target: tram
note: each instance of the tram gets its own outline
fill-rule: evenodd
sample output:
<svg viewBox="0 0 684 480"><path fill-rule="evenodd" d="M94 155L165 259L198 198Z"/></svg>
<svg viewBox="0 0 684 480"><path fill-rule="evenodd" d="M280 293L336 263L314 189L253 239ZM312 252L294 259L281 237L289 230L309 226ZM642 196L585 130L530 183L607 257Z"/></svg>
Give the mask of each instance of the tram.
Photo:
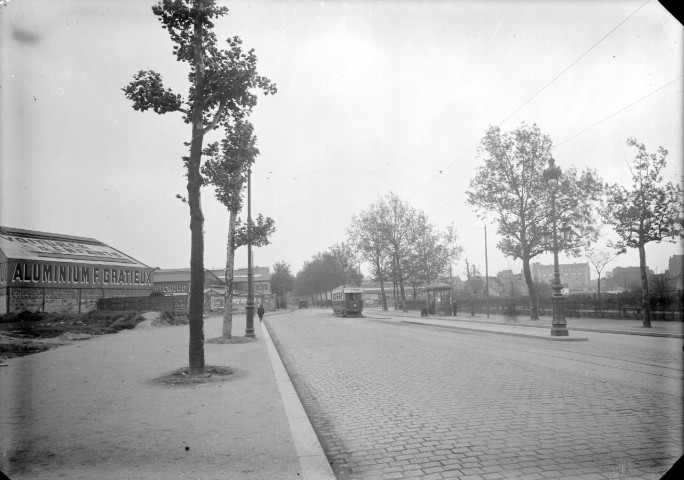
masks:
<svg viewBox="0 0 684 480"><path fill-rule="evenodd" d="M352 316L362 316L363 308L363 289L359 287L345 286L336 287L332 292L332 303L334 314L337 316L347 317Z"/></svg>

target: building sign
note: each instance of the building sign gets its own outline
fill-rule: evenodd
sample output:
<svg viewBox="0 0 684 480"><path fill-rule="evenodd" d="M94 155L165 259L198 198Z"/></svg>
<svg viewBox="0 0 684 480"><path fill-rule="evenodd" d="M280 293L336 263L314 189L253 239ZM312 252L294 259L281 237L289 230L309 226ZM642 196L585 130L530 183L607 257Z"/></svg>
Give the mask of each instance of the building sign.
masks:
<svg viewBox="0 0 684 480"><path fill-rule="evenodd" d="M11 286L48 287L99 287L120 288L152 286L152 268L114 267L110 266L56 263L44 263L25 261L11 261L0 266L0 284L7 284Z"/></svg>
<svg viewBox="0 0 684 480"><path fill-rule="evenodd" d="M154 291L165 293L189 293L189 282L165 282L161 283L154 283Z"/></svg>
<svg viewBox="0 0 684 480"><path fill-rule="evenodd" d="M28 237L3 234L0 238L0 249L6 257L31 261L81 263L114 265L124 267L128 266L146 269L146 266L121 252L104 244L92 244L76 240L32 238Z"/></svg>

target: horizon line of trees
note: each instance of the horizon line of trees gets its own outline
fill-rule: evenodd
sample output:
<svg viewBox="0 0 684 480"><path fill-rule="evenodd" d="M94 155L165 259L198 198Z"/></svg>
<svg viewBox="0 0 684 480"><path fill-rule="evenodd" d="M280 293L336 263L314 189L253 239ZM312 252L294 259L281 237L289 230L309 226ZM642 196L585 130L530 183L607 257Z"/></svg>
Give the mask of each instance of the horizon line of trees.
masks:
<svg viewBox="0 0 684 480"><path fill-rule="evenodd" d="M681 185L664 181L662 174L668 153L662 146L655 154L647 152L645 146L632 137L627 139L628 146L636 148L637 152L630 166L631 187L604 182L595 169L588 168L580 172L572 165L561 170L557 185L552 191L544 177L544 171L550 164L553 142L534 124L530 126L524 122L511 132L504 133L494 125L487 130L478 149L477 158L483 162L470 182L466 202L477 211L479 217L496 225L500 240L497 247L505 256L522 260L522 272L529 294L531 319L539 319L537 290L541 287L532 278L530 263L537 256L553 249L552 195L556 205L556 228L569 231L567 238L558 235L558 251L573 257L584 255L600 279L606 266L627 249L638 249L640 261L643 325L650 328L649 290L645 248L647 243L684 239L684 205ZM334 272L338 265L368 265L372 279L380 283L383 309L387 309L385 285L390 284L397 289L402 302L406 301L405 286L414 291L444 275L461 254L453 224L442 231L429 222L426 214L389 192L368 209L353 217L347 232L347 256L336 263L328 259L325 252L315 254L296 277L294 289L298 295L328 290L345 283L346 278ZM601 244L601 228L603 224L612 227L618 239Z"/></svg>
<svg viewBox="0 0 684 480"><path fill-rule="evenodd" d="M538 319L538 301L530 269L530 260L543 252L554 250L551 240L555 220L558 229L566 229L572 233L567 239L559 238L558 251L577 257L584 251L599 276L607 264L617 255L625 253L629 248L639 251L641 278L643 327L650 327L649 287L645 249L647 243L666 241L675 242L684 237L684 210L681 185L664 181L662 174L668 152L661 146L655 154L647 152L645 146L633 138L627 138L627 145L636 148L637 152L630 166L631 186L627 188L619 184L604 182L593 168L578 172L572 165L562 171L556 188L548 186L543 171L553 163L551 138L542 133L536 123L529 127L525 122L510 132L502 133L498 127L490 127L481 142L477 156L484 164L478 167L467 192L469 204L475 208L481 218L493 220L501 239L497 246L506 256L522 260L524 277L529 291L531 319ZM602 225L611 226L619 239L598 247ZM551 202L555 198L557 219L552 216Z"/></svg>
<svg viewBox="0 0 684 480"><path fill-rule="evenodd" d="M359 267L363 263L369 264L372 279L380 282L382 309L388 310L386 289L391 287L400 294L402 309L406 303L406 289L411 288L414 300L419 287L428 284L449 271L462 252L462 247L457 244L457 236L453 224L442 230L429 221L427 214L390 192L380 198L366 210L354 215L348 228L346 241L333 245L328 251L315 254L296 275L294 285L295 295L320 295L320 299L328 299L327 294L337 287L343 285L360 286L363 278Z"/></svg>

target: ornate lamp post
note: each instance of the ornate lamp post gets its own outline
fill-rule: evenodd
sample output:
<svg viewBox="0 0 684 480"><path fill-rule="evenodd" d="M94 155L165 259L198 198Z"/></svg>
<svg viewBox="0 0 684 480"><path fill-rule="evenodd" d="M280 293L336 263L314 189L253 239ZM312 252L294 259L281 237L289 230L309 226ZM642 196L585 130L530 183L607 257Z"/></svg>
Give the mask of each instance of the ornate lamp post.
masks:
<svg viewBox="0 0 684 480"><path fill-rule="evenodd" d="M251 217L251 168L248 172L248 191L247 198L248 216L247 220L248 254L248 288L246 308L246 326L245 337L255 338L254 327L254 310L255 312L254 297L253 272L252 260Z"/></svg>
<svg viewBox="0 0 684 480"><path fill-rule="evenodd" d="M552 298L553 316L551 332L551 336L568 336L567 324L564 313L564 298L561 292L562 288L560 280L559 264L558 259L558 250L557 221L555 201L556 192L561 174L561 169L555 165L555 160L549 157L549 167L543 171L543 177L546 181L551 191L552 216L553 228L552 234L553 240L554 268L554 279L552 285L553 294ZM568 230L564 229L563 233L566 234Z"/></svg>

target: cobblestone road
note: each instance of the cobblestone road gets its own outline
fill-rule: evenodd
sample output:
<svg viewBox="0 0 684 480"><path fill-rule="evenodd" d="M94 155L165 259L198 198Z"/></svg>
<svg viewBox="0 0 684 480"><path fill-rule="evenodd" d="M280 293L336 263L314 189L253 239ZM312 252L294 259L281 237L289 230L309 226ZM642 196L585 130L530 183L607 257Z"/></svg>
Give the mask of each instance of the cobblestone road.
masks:
<svg viewBox="0 0 684 480"><path fill-rule="evenodd" d="M301 310L267 319L270 331L338 479L504 479L659 479L683 453L682 426L682 340L592 333L588 342L555 343L532 339L441 329L365 319L340 319L323 310Z"/></svg>

